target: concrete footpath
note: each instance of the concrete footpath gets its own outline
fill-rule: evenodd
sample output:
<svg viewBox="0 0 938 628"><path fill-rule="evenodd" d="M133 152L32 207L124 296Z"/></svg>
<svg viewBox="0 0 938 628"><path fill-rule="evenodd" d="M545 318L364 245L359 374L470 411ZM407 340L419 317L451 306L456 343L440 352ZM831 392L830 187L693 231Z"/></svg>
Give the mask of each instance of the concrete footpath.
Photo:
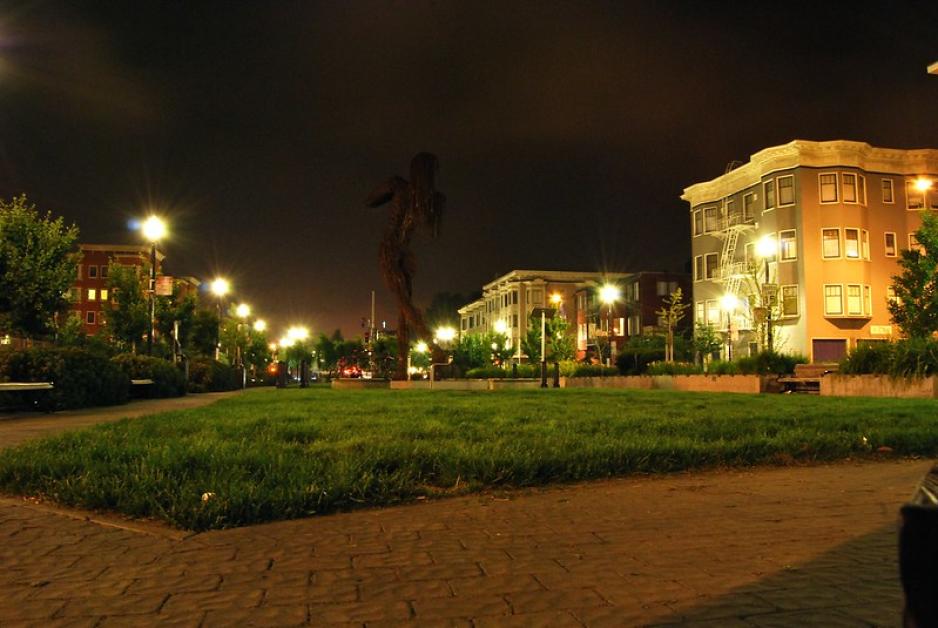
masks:
<svg viewBox="0 0 938 628"><path fill-rule="evenodd" d="M153 526L115 527L113 521L88 521L14 499L0 499L0 625L71 626L181 625L186 626L312 625L367 626L900 626L901 591L897 578L896 533L897 509L930 466L925 460L697 473L612 480L499 496L474 496L192 535Z"/></svg>

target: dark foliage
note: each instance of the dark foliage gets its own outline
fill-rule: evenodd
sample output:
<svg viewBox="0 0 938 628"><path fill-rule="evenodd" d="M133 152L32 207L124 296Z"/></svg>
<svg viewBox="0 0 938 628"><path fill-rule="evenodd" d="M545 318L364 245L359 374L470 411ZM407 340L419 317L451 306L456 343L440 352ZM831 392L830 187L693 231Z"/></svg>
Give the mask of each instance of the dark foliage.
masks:
<svg viewBox="0 0 938 628"><path fill-rule="evenodd" d="M153 379L153 384L149 385L133 386L132 392L135 396L149 398L159 398L183 396L186 392L186 380L183 372L170 361L155 357L125 353L111 358L130 379Z"/></svg>
<svg viewBox="0 0 938 628"><path fill-rule="evenodd" d="M242 377L240 370L209 358L196 358L189 363L189 380L188 391L194 393L217 392L241 389Z"/></svg>

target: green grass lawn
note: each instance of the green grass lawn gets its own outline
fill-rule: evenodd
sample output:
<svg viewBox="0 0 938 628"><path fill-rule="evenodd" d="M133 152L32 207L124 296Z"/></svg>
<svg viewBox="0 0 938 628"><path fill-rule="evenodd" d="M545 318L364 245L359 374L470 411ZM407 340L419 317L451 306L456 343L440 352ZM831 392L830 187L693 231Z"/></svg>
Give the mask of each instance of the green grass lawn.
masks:
<svg viewBox="0 0 938 628"><path fill-rule="evenodd" d="M360 505L393 504L423 495L438 495L484 488L530 486L640 472L665 472L722 465L782 464L872 456L881 445L891 447L895 455L938 455L938 402L932 400L840 399L806 396L710 394L585 389L483 392L341 391L320 388L305 390L260 390L202 408L122 421L31 443L0 453L0 491L39 496L64 504L158 518L183 528L200 530L312 515ZM203 493L215 493L205 502Z"/></svg>

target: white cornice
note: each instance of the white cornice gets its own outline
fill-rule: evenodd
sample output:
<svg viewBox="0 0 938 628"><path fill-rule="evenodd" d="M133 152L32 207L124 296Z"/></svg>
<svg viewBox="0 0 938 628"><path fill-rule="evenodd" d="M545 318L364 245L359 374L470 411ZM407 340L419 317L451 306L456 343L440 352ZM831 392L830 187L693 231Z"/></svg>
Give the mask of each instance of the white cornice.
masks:
<svg viewBox="0 0 938 628"><path fill-rule="evenodd" d="M716 201L760 182L763 175L771 172L803 166L812 167L853 167L872 172L886 172L901 175L938 174L938 149L916 149L906 150L874 147L864 142L841 140L820 142L803 140L795 140L786 144L764 149L752 155L749 162L712 180L691 185L684 189L681 199L689 202L692 208L703 203Z"/></svg>

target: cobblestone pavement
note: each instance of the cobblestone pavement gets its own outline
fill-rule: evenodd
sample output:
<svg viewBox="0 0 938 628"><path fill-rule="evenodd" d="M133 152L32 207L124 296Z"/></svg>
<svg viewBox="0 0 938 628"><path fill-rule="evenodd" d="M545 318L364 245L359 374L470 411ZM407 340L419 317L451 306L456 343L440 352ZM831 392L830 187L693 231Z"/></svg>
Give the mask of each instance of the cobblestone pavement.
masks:
<svg viewBox="0 0 938 628"><path fill-rule="evenodd" d="M0 449L17 445L24 441L102 423L118 421L123 418L134 418L153 413L187 409L204 406L226 397L242 394L242 391L216 393L192 394L176 398L141 400L124 405L91 408L43 414L32 412L0 413Z"/></svg>
<svg viewBox="0 0 938 628"><path fill-rule="evenodd" d="M465 497L193 535L154 526L123 529L8 498L0 500L0 623L4 626L177 626L317 625L365 626L720 626L898 626L901 595L897 577L895 536L898 508L931 465L923 460L679 474L609 480L535 491Z"/></svg>

